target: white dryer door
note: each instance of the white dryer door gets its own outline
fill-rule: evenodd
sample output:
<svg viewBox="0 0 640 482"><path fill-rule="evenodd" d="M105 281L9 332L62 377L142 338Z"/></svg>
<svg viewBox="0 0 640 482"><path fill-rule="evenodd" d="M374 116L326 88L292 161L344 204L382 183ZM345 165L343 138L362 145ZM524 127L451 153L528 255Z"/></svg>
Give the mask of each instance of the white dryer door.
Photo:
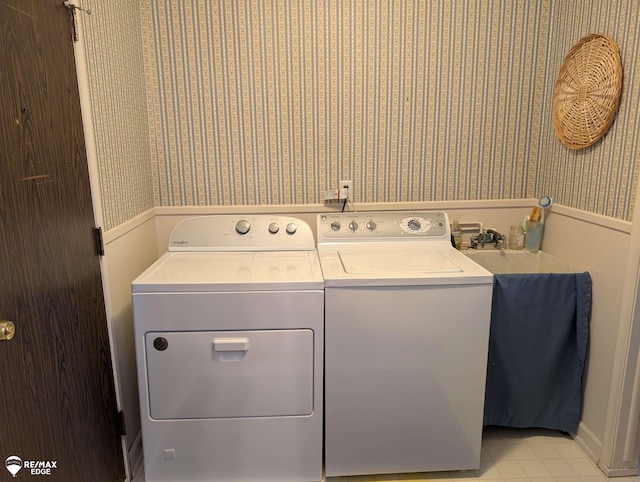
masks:
<svg viewBox="0 0 640 482"><path fill-rule="evenodd" d="M313 412L313 331L308 329L295 330L170 332L147 332L145 338L150 416L154 419L181 419L292 416L308 415Z"/></svg>

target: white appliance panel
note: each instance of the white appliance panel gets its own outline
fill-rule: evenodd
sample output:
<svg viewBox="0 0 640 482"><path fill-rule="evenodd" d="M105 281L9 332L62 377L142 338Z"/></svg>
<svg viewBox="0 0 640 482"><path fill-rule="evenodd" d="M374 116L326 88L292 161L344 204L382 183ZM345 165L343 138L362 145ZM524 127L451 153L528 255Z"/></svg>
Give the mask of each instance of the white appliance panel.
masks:
<svg viewBox="0 0 640 482"><path fill-rule="evenodd" d="M350 212L319 215L317 224L318 244L333 243L376 243L383 239L387 241L416 242L421 243L427 240L432 243L438 243L444 245L450 244L450 230L447 214L443 212L410 211L408 212Z"/></svg>
<svg viewBox="0 0 640 482"><path fill-rule="evenodd" d="M321 480L322 474L324 303L324 292L320 290L258 292L135 293L133 297L140 397L143 421L142 430L144 443L145 475L147 481L180 482L239 481L239 480L292 482ZM207 331L212 327L235 334L239 331L282 330L312 330L314 335L313 358L313 412L309 415L285 417L242 417L230 418L157 420L150 418L146 358L144 344L148 332Z"/></svg>
<svg viewBox="0 0 640 482"><path fill-rule="evenodd" d="M324 299L323 280L310 228L301 220L281 216L209 216L185 220L174 229L168 252L132 283L135 337L146 482L265 481L318 481L322 479Z"/></svg>
<svg viewBox="0 0 640 482"><path fill-rule="evenodd" d="M256 252L300 250L314 252L315 246L313 234L309 225L300 219L277 215L216 215L187 218L176 225L172 232L169 244L169 251L205 252L212 251L239 252L239 251Z"/></svg>
<svg viewBox="0 0 640 482"><path fill-rule="evenodd" d="M148 332L145 337L150 417L159 420L174 419L292 416L310 415L313 411L313 330L299 330L176 332Z"/></svg>
<svg viewBox="0 0 640 482"><path fill-rule="evenodd" d="M146 481L173 482L285 482L322 481L322 436L309 437L309 431L322 433L322 413L313 416L294 418L295 423L278 417L218 419L205 423L201 420L155 421L152 430L143 431L143 440L152 439L151 447L145 448L144 469Z"/></svg>
<svg viewBox="0 0 640 482"><path fill-rule="evenodd" d="M226 292L195 292L189 293L173 292L163 293L159 296L153 293L137 293L133 295L134 303L134 317L147 322L139 324L137 342L144 343L144 335L149 331L210 331L214 326L216 330L232 331L278 329L323 329L323 316L324 290L301 290L295 291Z"/></svg>
<svg viewBox="0 0 640 482"><path fill-rule="evenodd" d="M325 354L325 476L414 472L477 468L479 464L485 379L492 285L471 286L412 287L339 287L326 289Z"/></svg>
<svg viewBox="0 0 640 482"><path fill-rule="evenodd" d="M327 476L340 476L473 469L479 467L493 275L452 247L447 214L441 212L414 211L377 213L341 213L317 216L318 252L325 282L325 472Z"/></svg>

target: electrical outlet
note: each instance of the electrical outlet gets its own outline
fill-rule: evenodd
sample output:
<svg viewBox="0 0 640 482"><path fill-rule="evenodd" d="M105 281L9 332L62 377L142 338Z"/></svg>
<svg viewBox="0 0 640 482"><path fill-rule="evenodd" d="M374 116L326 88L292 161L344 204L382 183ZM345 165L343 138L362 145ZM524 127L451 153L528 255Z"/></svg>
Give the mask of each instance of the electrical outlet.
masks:
<svg viewBox="0 0 640 482"><path fill-rule="evenodd" d="M332 190L327 190L325 194L325 201L326 203L337 202L339 198L339 191L336 189L330 189Z"/></svg>
<svg viewBox="0 0 640 482"><path fill-rule="evenodd" d="M339 182L337 189L330 189L325 192L325 203L334 203L341 202L347 200L353 201L352 180L343 180Z"/></svg>
<svg viewBox="0 0 640 482"><path fill-rule="evenodd" d="M353 201L352 180L340 180L338 190L339 194L338 199L343 200L348 199Z"/></svg>

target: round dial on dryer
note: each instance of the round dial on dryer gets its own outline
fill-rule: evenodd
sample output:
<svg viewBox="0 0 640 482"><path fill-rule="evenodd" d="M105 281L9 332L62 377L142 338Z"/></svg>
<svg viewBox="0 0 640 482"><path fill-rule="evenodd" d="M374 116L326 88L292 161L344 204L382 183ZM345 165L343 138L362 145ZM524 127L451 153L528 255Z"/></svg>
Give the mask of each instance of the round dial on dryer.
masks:
<svg viewBox="0 0 640 482"><path fill-rule="evenodd" d="M377 225L373 220L371 220L366 223L366 227L369 231L373 231L376 229Z"/></svg>
<svg viewBox="0 0 640 482"><path fill-rule="evenodd" d="M247 234L250 230L251 228L251 224L246 220L241 220L236 223L235 229L238 234L243 235Z"/></svg>
<svg viewBox="0 0 640 482"><path fill-rule="evenodd" d="M339 231L341 227L340 223L337 221L333 221L330 225L331 229L334 231Z"/></svg>
<svg viewBox="0 0 640 482"><path fill-rule="evenodd" d="M289 223L286 227L286 232L291 235L295 233L297 231L297 227L296 224L292 223Z"/></svg>
<svg viewBox="0 0 640 482"><path fill-rule="evenodd" d="M268 230L271 234L275 234L278 233L279 229L279 225L276 223L274 222L269 225Z"/></svg>
<svg viewBox="0 0 640 482"><path fill-rule="evenodd" d="M357 231L358 227L358 223L355 221L350 221L348 225L349 230L350 230L353 232Z"/></svg>

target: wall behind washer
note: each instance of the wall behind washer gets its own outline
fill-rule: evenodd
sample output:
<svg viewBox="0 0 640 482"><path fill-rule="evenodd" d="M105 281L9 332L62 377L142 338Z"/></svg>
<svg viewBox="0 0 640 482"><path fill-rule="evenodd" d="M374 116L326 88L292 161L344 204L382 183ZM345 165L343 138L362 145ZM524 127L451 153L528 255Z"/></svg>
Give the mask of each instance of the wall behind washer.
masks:
<svg viewBox="0 0 640 482"><path fill-rule="evenodd" d="M326 189L335 187L339 179L353 179L358 202L386 202L526 198L549 194L564 205L629 221L637 182L636 160L640 153L640 124L636 115L640 90L638 63L640 43L639 3L622 0L583 0L574 2L528 1L340 1L332 0L251 2L154 0L140 4L156 206L304 204L320 203ZM603 31L612 35L621 47L626 80L619 116L605 139L592 149L570 153L555 136L551 121L553 90L558 70L569 48L586 34Z"/></svg>
<svg viewBox="0 0 640 482"><path fill-rule="evenodd" d="M88 69L105 229L110 229L155 206L301 204L320 202L326 188L334 187L340 178L353 179L357 201L382 202L522 198L550 194L563 205L630 221L636 192L640 151L640 119L635 114L640 104L640 22L640 3L623 0L577 0L573 2L464 0L453 2L331 0L254 2L138 0L80 1L92 14L78 14ZM620 46L625 77L621 108L610 133L595 147L577 152L566 149L556 138L551 125L552 91L563 57L580 37L593 32L608 32Z"/></svg>

